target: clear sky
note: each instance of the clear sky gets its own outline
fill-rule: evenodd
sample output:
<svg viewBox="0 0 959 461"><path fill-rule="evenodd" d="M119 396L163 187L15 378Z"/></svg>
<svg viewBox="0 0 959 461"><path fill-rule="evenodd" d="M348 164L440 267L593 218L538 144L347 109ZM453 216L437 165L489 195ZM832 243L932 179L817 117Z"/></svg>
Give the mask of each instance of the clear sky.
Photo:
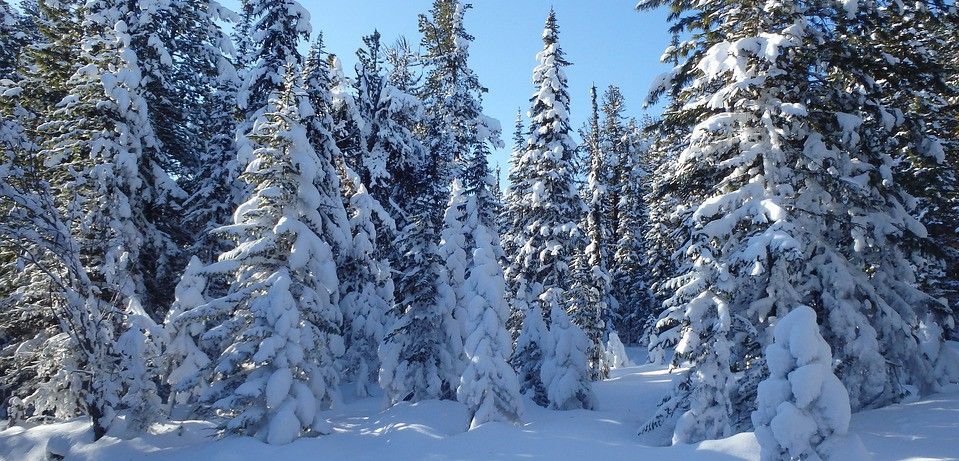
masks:
<svg viewBox="0 0 959 461"><path fill-rule="evenodd" d="M571 105L574 127L579 128L589 113L588 90L594 81L601 92L609 84L619 85L627 99L627 112L638 117L643 114L642 104L653 77L667 70L658 60L669 41L664 12L636 12L633 0L472 0L473 7L466 15L466 30L476 38L471 46L470 64L489 91L484 98L484 113L500 120L507 148L494 153L493 162L501 165L505 177L510 139L517 109L527 112L529 98L533 91L531 77L536 54L542 47L541 35L549 8L555 8L560 28L560 43L573 65L567 69L571 95ZM429 0L299 0L310 12L314 35L322 29L328 51L340 56L349 75L355 63L355 51L361 44L361 37L377 29L382 35L384 44L392 44L397 37L404 35L411 44L418 45L417 14L427 12L433 2ZM225 0L225 4L235 8L237 0Z"/></svg>

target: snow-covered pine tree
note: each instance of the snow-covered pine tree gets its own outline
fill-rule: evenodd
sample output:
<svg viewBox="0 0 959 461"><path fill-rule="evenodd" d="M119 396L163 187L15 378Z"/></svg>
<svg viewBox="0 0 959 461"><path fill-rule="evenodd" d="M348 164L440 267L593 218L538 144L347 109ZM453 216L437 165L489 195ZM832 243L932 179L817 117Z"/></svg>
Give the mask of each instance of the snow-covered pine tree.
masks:
<svg viewBox="0 0 959 461"><path fill-rule="evenodd" d="M681 248L680 275L669 282L675 289L650 341L652 351L674 349L673 363L691 365L691 370L641 431L657 430L682 412L672 437L674 442L689 442L723 435L749 426L743 411L754 405L756 388L764 372L760 355L762 323L800 303L822 311L823 334L841 365L836 371L849 391L853 409L884 404L913 391L927 392L934 382L931 360L923 355L916 336L906 332L927 328L934 299L917 289L915 270L904 257L914 239L926 239L925 230L909 213L911 200L895 180L892 129L908 117L903 110L883 106L880 79L868 66L857 66L849 56L870 56L871 50L847 40L846 31L861 28L870 35L868 18L858 16L853 4L783 2L760 13L739 3L714 2L695 12L673 3L676 13L712 18L709 32L668 50L665 58L683 61L654 86L654 95L670 90L678 102L664 114L664 125L691 128L685 147L664 179L667 189L687 193L673 215L689 238ZM640 5L645 9L665 3L651 0Z"/></svg>
<svg viewBox="0 0 959 461"><path fill-rule="evenodd" d="M321 160L309 142L305 122L313 113L298 69L291 67L287 72L285 88L273 96L267 112L257 118L250 137L257 147L241 178L253 187L253 194L234 213L234 224L220 229L238 239L238 247L221 255L218 261L206 270L236 274L227 295L178 316L184 322L207 320L216 325L205 333L202 339L220 346L209 389L202 395L207 407L223 419L221 430L253 436L272 444L285 444L304 434L329 432L328 424L316 413L338 401L338 379L333 360L343 352L336 269L330 245L325 239L329 231L320 204L329 202L315 183L328 174L321 170L330 166Z"/></svg>
<svg viewBox="0 0 959 461"><path fill-rule="evenodd" d="M427 150L416 133L422 128L425 112L422 101L418 97L419 91L419 79L416 73L419 62L419 55L402 36L395 44L387 49L386 60L389 66L387 81L392 88L390 93L394 95L391 99L401 102L397 107L404 109L391 112L390 119L400 127L398 139L409 148L403 158L397 165L389 165L392 188L391 201L388 208L397 222L398 230L404 227L405 216L411 213L411 203L418 191L416 174L423 168ZM393 257L400 257L394 249ZM408 137L407 133L412 133L413 137Z"/></svg>
<svg viewBox="0 0 959 461"><path fill-rule="evenodd" d="M389 51L381 45L379 32L375 32L363 39L365 47L357 51L356 79L354 83L357 109L364 122L363 134L365 150L362 157L355 160L354 167L373 197L386 206L399 207L398 213L405 213L409 207L408 194L403 188L410 180L420 162L424 149L411 130L421 117L423 110L422 103L415 97L394 86L385 68ZM400 67L399 72L408 72Z"/></svg>
<svg viewBox="0 0 959 461"><path fill-rule="evenodd" d="M238 96L238 103L248 116L254 116L267 106L268 99L283 86L285 71L291 67L301 68L303 59L297 49L300 40L308 40L311 31L308 11L296 0L248 0L252 7L249 12L253 22L252 33L252 41L254 48L246 58L250 64L246 79Z"/></svg>
<svg viewBox="0 0 959 461"><path fill-rule="evenodd" d="M377 387L379 368L378 349L394 319L387 317L394 303L394 284L389 261L376 243L380 228L392 228L394 224L390 216L368 192L358 177L354 177L349 206L350 217L353 239L345 263L341 268L341 297L340 305L344 318L345 353L342 360L344 364L344 381L353 382L357 396L371 396Z"/></svg>
<svg viewBox="0 0 959 461"><path fill-rule="evenodd" d="M164 324L165 334L163 355L164 359L163 378L170 387L167 403L172 411L175 405L195 404L207 385L205 379L209 374L207 368L212 363L207 353L197 345L196 341L205 331L203 322L179 322L178 317L185 312L190 311L208 302L204 293L207 283L206 276L202 273L204 266L195 255L188 263L175 290L175 300L167 314Z"/></svg>
<svg viewBox="0 0 959 461"><path fill-rule="evenodd" d="M239 180L240 168L237 161L235 140L239 111L237 107L237 93L243 81L237 68L245 65L241 53L247 51L234 49L231 38L218 26L222 22L238 22L233 14L214 1L192 2L178 2L167 15L173 30L181 31L163 39L171 42L167 47L172 50L174 61L174 86L184 118L190 128L181 128L189 139L182 146L191 151L189 163L180 166L181 175L187 176L183 182L190 196L183 204L185 227L190 234L184 239L189 246L189 252L205 263L211 263L217 255L229 249L229 241L212 231L230 222L232 213L245 197L244 184ZM240 23L235 26L236 37L248 39L249 24ZM247 1L242 6L245 12L252 5ZM245 14L241 19L250 20Z"/></svg>
<svg viewBox="0 0 959 461"><path fill-rule="evenodd" d="M590 167L584 192L587 210L583 224L586 234L587 243L574 262L570 304L567 309L573 322L583 329L590 341L588 360L591 378L599 381L608 377L610 367L605 361L604 344L611 325L612 313L618 310L618 304L613 296L608 267L609 256L608 243L613 236L608 199L609 190L617 186L608 180L609 163L605 158L607 154L600 146L599 116L595 84L591 89L592 112L587 137L586 151L589 157Z"/></svg>
<svg viewBox="0 0 959 461"><path fill-rule="evenodd" d="M595 381L608 378L609 372L609 365L605 359L604 347L606 328L603 315L610 308L601 295L605 272L595 271L596 267L591 264L591 260L595 255L589 244L586 251L575 254L571 269L571 286L565 291L566 303L566 309L572 322L581 329L586 336L589 344L586 353L590 379ZM608 286L608 277L604 281Z"/></svg>
<svg viewBox="0 0 959 461"><path fill-rule="evenodd" d="M485 143L500 146L500 125L497 121L484 115L482 111L482 94L486 92L468 63L469 45L474 38L466 32L464 25L465 12L473 6L457 0L434 0L429 15L419 15L419 24L424 52L420 59L426 68L425 82L421 90L421 96L426 108L423 139L429 154L439 165L440 183L433 185L443 190L438 195L446 197L452 178L460 178L469 185L463 174L468 156ZM435 210L435 220L441 220L442 210Z"/></svg>
<svg viewBox="0 0 959 461"><path fill-rule="evenodd" d="M78 67L66 84L68 93L40 129L46 138L43 147L44 165L50 169L44 174L56 188L58 204L79 246L80 258L104 299L123 308L123 315L114 318L113 328L116 340L123 342L124 350L118 350L124 394L119 404L126 413L131 430L143 429L156 414L155 371L160 330L149 316L156 299L148 292L158 279L158 270L171 260L165 253L174 243L156 222L164 217L162 210L180 190L160 166L156 155L158 143L150 124L136 55L131 48L125 20L126 5L119 2L100 2L82 7L83 38Z"/></svg>
<svg viewBox="0 0 959 461"><path fill-rule="evenodd" d="M120 414L128 435L144 430L156 417L159 402L155 369L157 364L159 328L145 312L137 291L137 268L128 262L143 240L139 230L152 228L136 193L149 194L144 188L153 185L158 176L141 175L141 168L151 160L142 158L142 143L152 135L146 122L145 107L140 91L136 56L129 50L125 24L116 5L96 4L83 8L79 38L84 46L74 75L61 84L67 95L42 126L40 134L49 136L39 152L18 121L32 121L32 115L16 102L3 111L14 116L0 126L4 165L0 186L5 215L3 248L15 248L29 281L20 288L28 291L43 283L37 278L46 278L47 291L42 299L29 295L15 297L12 313L37 301L55 317L59 333L45 327L23 351L40 353L34 373L41 380L22 390L15 406L19 417L67 418L82 414L92 417L94 438L99 439L117 424ZM64 195L63 186L75 185L74 195ZM5 96L24 94L18 91L3 90ZM81 368L89 373L70 372ZM57 187L56 197L50 186Z"/></svg>
<svg viewBox="0 0 959 461"><path fill-rule="evenodd" d="M438 207L432 184L439 180L438 165L435 161L421 173L422 191L413 204L416 213L410 216L409 223L400 233L401 239L397 245L404 255L397 268L401 274L396 282L398 297L389 316L396 320L389 330L379 352L381 364L379 380L391 405L400 402L443 398L452 400L459 378L459 360L462 349L462 340L452 315L453 295L441 280L445 271L436 246L439 238L432 216L432 210Z"/></svg>
<svg viewBox="0 0 959 461"><path fill-rule="evenodd" d="M504 258L502 264L505 268L509 266L510 262L506 256L515 254L518 248L511 237L509 203L517 201L516 190L513 184L519 184L526 173L515 168L514 165L519 164L526 151L527 133L524 126L523 114L521 109L517 109L512 138L513 143L508 162L507 175L507 181L508 185L502 199L502 206L498 220L498 225L502 238L502 245L504 252ZM514 340L518 334L521 324L520 313L511 307L510 319L508 325Z"/></svg>
<svg viewBox="0 0 959 461"><path fill-rule="evenodd" d="M253 123L267 108L268 100L274 93L282 89L285 71L291 67L301 68L304 61L297 48L301 40L308 40L311 32L308 11L296 0L249 0L244 6L242 27L247 20L252 24L250 31L252 43L240 42L242 55L246 68L242 71L243 81L236 95L237 105L242 115L236 129L235 139L238 167L241 172L252 158L254 146L247 135L251 131ZM244 197L250 191L244 191ZM249 48L245 53L243 48Z"/></svg>
<svg viewBox="0 0 959 461"><path fill-rule="evenodd" d="M0 0L0 79L14 79L19 56L29 37L21 25L22 19L17 11L5 0Z"/></svg>
<svg viewBox="0 0 959 461"><path fill-rule="evenodd" d="M772 461L784 459L835 459L837 449L842 449L843 459L848 459L850 449L843 446L849 443L844 437L848 429L851 413L848 394L842 383L832 371L833 361L829 346L819 332L815 311L807 306L798 306L774 324L773 343L765 348L765 358L771 375L760 383L757 396L757 408L752 417L763 460ZM863 449L861 459L869 459Z"/></svg>
<svg viewBox="0 0 959 461"><path fill-rule="evenodd" d="M947 299L947 309L938 309L934 316L940 325L954 324L955 301L959 298L959 241L955 235L959 224L959 172L956 168L956 136L950 130L955 128L959 108L951 102L959 93L959 87L950 86L950 58L954 59L958 50L955 42L959 37L959 27L955 24L954 5L939 0L920 4L891 3L878 8L861 8L860 12L887 26L876 29L868 43L857 37L854 41L864 41L860 46L882 50L863 60L863 65L874 75L886 74L889 64L895 63L895 72L904 76L880 81L885 105L903 109L909 116L893 130L901 141L897 148L902 161L897 162L896 177L908 194L916 198L915 214L927 229L930 238L915 243L919 250L912 256L917 269L918 281L923 290L936 297Z"/></svg>
<svg viewBox="0 0 959 461"><path fill-rule="evenodd" d="M37 3L32 20L37 31L32 43L24 49L20 57L20 67L31 70L22 74L17 83L22 90L17 102L28 112L19 117L22 123L32 130L46 119L67 92L67 81L74 72L79 61L79 45L82 34L80 27L81 17L77 2L51 2L43 1Z"/></svg>
<svg viewBox="0 0 959 461"><path fill-rule="evenodd" d="M512 341L506 326L509 310L505 296L505 280L497 252L498 247L496 233L487 228L480 217L476 196L469 196L466 205L466 219L474 247L469 263L468 275L464 288L467 304L463 323L470 326L465 332L464 354L466 365L457 389L457 400L469 406L471 413L471 428L493 421L516 422L522 417L523 406L517 376L508 361L512 351Z"/></svg>
<svg viewBox="0 0 959 461"><path fill-rule="evenodd" d="M367 149L363 133L366 129L364 119L359 113L357 101L351 91L353 86L352 82L344 73L341 60L335 54L329 54L327 58L329 69L330 87L334 124L333 134L342 156L341 162L347 167L356 172L360 165L359 159L363 158Z"/></svg>
<svg viewBox="0 0 959 461"><path fill-rule="evenodd" d="M447 336L459 340L450 345L457 354L454 358L458 376L465 364L460 355L463 340L473 326L467 323L467 308L472 294L466 290L466 278L470 262L469 258L472 245L470 227L477 225L466 221L471 218L476 216L467 216L467 201L466 192L459 179L454 179L450 188L450 197L444 215L437 252L437 256L442 261L440 281L438 279L438 290L453 318L454 322Z"/></svg>
<svg viewBox="0 0 959 461"><path fill-rule="evenodd" d="M619 198L618 203L618 218L610 266L613 293L618 305L618 310L613 317L613 326L625 344L639 344L645 335L648 324L654 315L655 300L650 289L650 279L646 256L648 250L644 236L648 226L648 209L646 205L647 186L649 182L647 167L644 158L648 153L644 137L634 119L628 123L628 147L624 149L616 163Z"/></svg>
<svg viewBox="0 0 959 461"><path fill-rule="evenodd" d="M24 419L37 421L65 419L87 414L92 420L94 441L100 439L113 424L121 397L123 383L119 382L122 364L115 347L113 326L123 312L101 298L80 257L80 250L55 204L49 186L39 178L36 147L27 139L23 130L11 116L0 122L0 206L6 218L0 224L0 248L17 250L24 266L48 279L43 308L50 310L58 323L51 336L38 336L31 342L18 347L18 354L30 355L36 349L38 360L29 366L39 380L35 383L14 382L21 387L19 397L11 398L9 418L14 421ZM9 325L3 323L5 333L10 332ZM88 373L70 372L79 368ZM4 374L5 385L11 376Z"/></svg>
<svg viewBox="0 0 959 461"><path fill-rule="evenodd" d="M576 145L572 138L568 112L569 98L564 67L569 65L559 45L555 12L550 11L543 34L544 48L537 56L539 64L534 70L533 79L536 90L531 100L529 136L523 155L515 158L510 173L511 184L506 205L509 248L515 249L506 273L511 305L523 318L512 362L519 373L522 390L541 405L565 403L551 401L540 373L553 339L548 331L546 314L551 316L554 301L566 304L562 292L571 285L570 269L574 254L583 247L583 236L578 225L586 208L575 184L573 167ZM558 329L556 334L571 333L579 327Z"/></svg>
<svg viewBox="0 0 959 461"><path fill-rule="evenodd" d="M591 409L596 405L590 381L590 367L588 361L592 346L590 340L580 328L571 322L566 312L567 294L560 288L552 287L539 296L541 305L550 310L548 338L543 351L543 363L540 376L545 392L549 408L558 410Z"/></svg>
<svg viewBox="0 0 959 461"><path fill-rule="evenodd" d="M313 109L312 114L305 114L304 123L307 129L307 137L318 157L320 165L314 184L320 192L319 208L323 220L324 240L331 245L336 260L340 263L351 250L352 237L349 218L344 207L339 169L342 155L338 148L333 134L334 122L332 115L332 99L328 85L329 80L328 67L323 64L322 36L320 36L310 51L303 73L306 93Z"/></svg>
<svg viewBox="0 0 959 461"><path fill-rule="evenodd" d="M617 240L621 217L621 201L625 179L623 175L624 171L621 164L623 157L629 155L628 132L624 125L625 99L620 89L616 85L611 85L604 91L601 107L603 119L601 125L595 101L595 87L592 96L594 100L590 133L597 133L591 137L591 141L596 143L595 153L599 158L600 168L596 175L596 181L604 186L604 192L601 197L601 216L602 234L606 240L603 246L603 257L610 257L615 251L614 247Z"/></svg>

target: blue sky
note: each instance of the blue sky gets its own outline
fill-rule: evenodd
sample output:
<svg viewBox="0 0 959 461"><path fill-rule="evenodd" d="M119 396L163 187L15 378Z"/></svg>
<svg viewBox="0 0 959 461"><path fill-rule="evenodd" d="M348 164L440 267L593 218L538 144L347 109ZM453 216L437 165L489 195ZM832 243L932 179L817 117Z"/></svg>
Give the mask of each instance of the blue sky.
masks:
<svg viewBox="0 0 959 461"><path fill-rule="evenodd" d="M536 53L542 48L541 35L548 10L552 6L556 11L561 31L561 44L573 66L567 68L571 95L571 109L575 128L579 127L589 113L588 89L594 81L601 91L609 84L619 85L627 98L627 112L638 117L643 114L642 102L653 78L667 69L657 61L669 40L664 12L636 12L634 0L475 0L466 18L467 31L476 38L471 47L470 64L489 91L484 98L484 112L502 122L505 142L509 145L516 111L519 107L526 112L532 90L531 75ZM322 29L328 50L340 56L349 74L355 62L355 51L361 44L361 37L377 29L389 45L402 34L413 44L418 44L417 15L428 10L432 2L428 0L299 0L311 13L311 23L315 34ZM506 175L508 148L494 153L493 161L501 165ZM236 6L236 0L225 0L225 5Z"/></svg>

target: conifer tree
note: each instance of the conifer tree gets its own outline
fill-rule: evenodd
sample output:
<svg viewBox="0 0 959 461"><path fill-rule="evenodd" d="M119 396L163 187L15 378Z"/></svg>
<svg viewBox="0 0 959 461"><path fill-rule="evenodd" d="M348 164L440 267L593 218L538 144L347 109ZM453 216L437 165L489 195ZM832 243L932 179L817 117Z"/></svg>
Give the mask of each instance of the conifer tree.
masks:
<svg viewBox="0 0 959 461"><path fill-rule="evenodd" d="M308 141L306 121L313 114L298 68L289 68L284 90L274 95L267 112L256 119L250 137L257 147L241 178L253 188L252 195L234 212L234 224L221 229L237 238L237 247L221 255L218 262L208 268L211 273L231 273L236 275L227 295L180 315L181 322L204 320L216 326L203 335L202 339L219 347L210 387L203 393L202 401L223 420L221 430L254 436L272 444L285 444L304 434L329 432L328 424L316 413L338 401L338 378L333 362L343 351L337 275L328 236L337 230L325 228L330 218L322 216L335 211L320 208L322 203L341 203L323 198L323 191L317 187L317 178L326 177L329 164L322 161Z"/></svg>
<svg viewBox="0 0 959 461"><path fill-rule="evenodd" d="M654 313L655 300L650 290L650 280L646 257L648 251L644 235L648 227L648 213L646 199L649 175L642 157L648 155L642 134L633 120L628 127L630 143L617 162L619 191L618 219L610 267L614 297L618 304L618 311L613 314L613 327L626 344L637 344L647 332L647 325Z"/></svg>
<svg viewBox="0 0 959 461"><path fill-rule="evenodd" d="M94 440L98 440L110 429L119 408L123 384L119 379L123 366L133 365L121 363L114 341L114 322L123 315L121 311L101 298L80 257L80 250L54 201L52 191L38 176L37 147L29 141L23 129L10 117L0 122L0 206L7 218L0 224L0 248L17 250L23 266L35 269L35 273L47 277L46 297L43 301L56 319L58 330L50 331L51 336L35 338L38 360L28 366L36 373L36 383L12 380L17 374L4 374L4 387L12 381L20 392L9 401L8 415L13 420L58 420L83 415L91 416ZM17 346L24 356L32 353L31 347ZM4 318L5 334L10 332L10 327ZM4 100L3 108L5 115L10 108ZM69 371L82 369L88 372L80 374Z"/></svg>
<svg viewBox="0 0 959 461"><path fill-rule="evenodd" d="M168 403L171 408L175 405L195 404L197 399L206 388L205 377L209 375L206 369L212 362L206 352L197 345L196 340L204 331L202 322L187 323L178 321L180 315L205 304L207 300L204 293L207 281L202 271L204 266L195 255L187 265L175 290L175 299L167 315L164 325L166 331L164 356L166 363L164 379L170 387Z"/></svg>
<svg viewBox="0 0 959 461"><path fill-rule="evenodd" d="M740 4L719 2L695 13L676 3L674 19L684 14L712 18L705 33L666 54L683 62L655 85L654 94L670 91L678 102L663 116L666 124L691 130L665 181L681 202L672 214L688 237L680 248L679 275L670 282L675 293L668 299L650 343L653 350L673 348L673 364L691 366L690 371L641 431L660 430L672 418L679 418L671 439L680 443L718 437L749 426L743 410L754 405L757 385L763 374L761 329L770 316L780 316L800 303L822 311L823 334L841 365L836 371L848 391L855 410L900 399L911 385L927 393L935 380L931 360L921 353L917 337L905 332L921 329L920 321L934 323L935 300L917 288L915 271L905 257L914 240L926 238L925 228L910 215L911 201L894 176L892 130L907 119L904 111L884 107L880 77L848 57L874 58L873 50L846 40L847 30L870 30L869 7L859 14L855 4L814 3L816 7L789 1L761 14ZM640 4L644 8L664 3L655 1ZM697 21L682 23L700 31ZM861 88L854 96L844 88ZM938 351L935 337L930 345Z"/></svg>
<svg viewBox="0 0 959 461"><path fill-rule="evenodd" d="M568 118L569 98L564 67L569 65L559 45L555 13L550 11L543 34L544 48L537 56L539 64L534 70L533 79L536 91L531 99L531 123L524 153L511 167L511 186L507 204L508 245L515 250L506 273L510 289L510 301L514 310L521 312L522 322L512 362L519 372L522 390L541 405L560 405L566 403L551 401L540 370L546 368L547 352L554 339L547 327L547 315L554 316L552 303L558 302L565 306L564 292L571 284L570 270L574 254L584 246L579 223L585 208L574 181L573 160L576 151ZM578 326L557 329L556 334L574 334ZM589 379L584 375L576 378Z"/></svg>
<svg viewBox="0 0 959 461"><path fill-rule="evenodd" d="M467 303L462 324L470 326L464 331L464 354L466 365L457 389L457 399L471 409L471 428L492 421L516 422L521 418L523 408L517 375L508 362L512 348L512 341L506 328L506 323L509 312L505 296L505 280L497 253L496 234L488 229L480 218L476 196L471 196L467 199L465 221L469 227L470 239L475 247L470 258L468 274L464 287Z"/></svg>
<svg viewBox="0 0 959 461"><path fill-rule="evenodd" d="M815 311L807 306L799 306L777 321L774 330L774 342L764 349L771 375L761 383L757 394L758 406L752 417L763 460L777 460L786 458L827 459L850 456L849 449L842 447L851 416L848 393L832 370L833 363L829 346L820 334ZM837 449L843 450L843 454L836 453Z"/></svg>
<svg viewBox="0 0 959 461"><path fill-rule="evenodd" d="M440 178L435 165L423 173L424 191L413 204L417 210L401 233L401 240L397 246L405 255L398 269L401 274L397 281L397 300L388 316L396 320L389 330L379 352L381 364L379 381L391 404L403 401L418 401L430 399L452 399L459 378L460 356L462 352L462 340L451 309L455 299L450 289L442 280L443 262L438 255L437 244L439 240L431 211L437 207L435 199L426 187Z"/></svg>
<svg viewBox="0 0 959 461"><path fill-rule="evenodd" d="M466 321L470 293L466 289L466 278L470 262L471 244L468 240L469 228L476 223L467 223L467 201L466 192L462 184L458 179L454 179L450 189L450 198L443 216L443 226L440 233L440 239L437 251L439 259L443 262L440 281L440 291L449 293L445 300L449 305L454 324L450 336L459 339L460 344L471 327ZM457 367L463 364L458 359Z"/></svg>
<svg viewBox="0 0 959 461"><path fill-rule="evenodd" d="M350 252L341 270L341 286L342 298L340 304L344 317L344 334L346 345L344 357L344 381L354 382L357 396L371 396L377 387L379 367L378 348L385 338L386 330L393 323L388 315L394 303L394 285L389 261L380 247L376 244L380 227L390 229L395 225L389 215L369 193L356 176L352 186L353 193L349 202L350 220L353 238L349 248Z"/></svg>
<svg viewBox="0 0 959 461"><path fill-rule="evenodd" d="M28 37L27 33L23 30L21 17L6 0L0 0L0 79L13 79L19 55L22 49L26 44Z"/></svg>
<svg viewBox="0 0 959 461"><path fill-rule="evenodd" d="M482 111L482 94L487 91L479 82L478 78L468 64L469 46L473 39L466 31L463 23L466 11L473 7L458 0L434 0L429 16L420 14L419 24L424 52L421 60L426 68L425 82L421 90L421 97L426 107L426 122L424 126L423 141L433 161L438 162L441 182L433 186L443 190L436 192L440 197L448 194L447 189L453 178L461 178L466 186L470 188L469 181L463 176L468 156L487 143L496 146L502 144L499 138L501 129L497 121L484 115ZM441 219L441 210L436 210L436 220Z"/></svg>

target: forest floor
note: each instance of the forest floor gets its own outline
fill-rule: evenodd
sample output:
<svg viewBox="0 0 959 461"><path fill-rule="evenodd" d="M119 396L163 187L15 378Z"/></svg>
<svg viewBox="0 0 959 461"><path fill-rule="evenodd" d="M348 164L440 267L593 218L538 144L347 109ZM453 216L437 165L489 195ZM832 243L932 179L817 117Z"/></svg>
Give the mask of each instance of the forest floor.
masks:
<svg viewBox="0 0 959 461"><path fill-rule="evenodd" d="M742 433L720 440L669 447L653 447L636 435L636 430L654 411L674 376L659 365L641 365L614 370L610 379L594 384L598 403L595 411L550 411L528 402L522 425L491 423L467 432L468 415L464 406L451 401L428 401L415 404L400 404L383 411L381 398L349 399L337 410L325 412L334 427L334 434L313 438L302 438L285 446L271 446L250 438L232 437L214 440L209 422L187 421L154 426L153 434L126 440L108 436L92 444L90 424L84 419L30 428L12 427L0 432L0 461L46 461L48 450L65 454L65 460L115 461L142 460L196 461L373 460L655 460L758 460L760 450L752 433ZM953 386L921 400L854 414L851 428L875 460L959 460L959 386Z"/></svg>

